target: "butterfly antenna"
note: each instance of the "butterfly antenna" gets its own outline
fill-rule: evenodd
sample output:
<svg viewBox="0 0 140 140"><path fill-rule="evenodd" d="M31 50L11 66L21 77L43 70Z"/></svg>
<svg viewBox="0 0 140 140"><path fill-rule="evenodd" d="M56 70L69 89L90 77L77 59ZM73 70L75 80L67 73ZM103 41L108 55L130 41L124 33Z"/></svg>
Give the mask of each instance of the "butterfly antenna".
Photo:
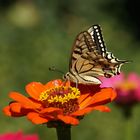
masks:
<svg viewBox="0 0 140 140"><path fill-rule="evenodd" d="M54 71L60 73L64 75L65 73L62 71L58 69L57 69L53 66L51 67L49 67L50 72L51 71Z"/></svg>

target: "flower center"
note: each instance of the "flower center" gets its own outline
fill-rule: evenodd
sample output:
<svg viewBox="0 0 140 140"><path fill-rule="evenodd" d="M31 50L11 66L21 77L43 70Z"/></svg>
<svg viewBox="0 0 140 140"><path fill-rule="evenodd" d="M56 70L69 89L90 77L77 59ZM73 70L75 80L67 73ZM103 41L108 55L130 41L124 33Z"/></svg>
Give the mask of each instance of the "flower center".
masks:
<svg viewBox="0 0 140 140"><path fill-rule="evenodd" d="M39 100L43 102L43 104L47 107L55 107L63 109L64 113L65 114L69 114L75 111L79 108L78 103L78 99L80 96L80 92L77 88L73 87L59 86L57 86L57 87L46 90L41 93L39 97Z"/></svg>
<svg viewBox="0 0 140 140"><path fill-rule="evenodd" d="M137 88L137 84L133 82L129 81L126 81L117 85L117 88L119 88L125 91L128 91L133 90Z"/></svg>

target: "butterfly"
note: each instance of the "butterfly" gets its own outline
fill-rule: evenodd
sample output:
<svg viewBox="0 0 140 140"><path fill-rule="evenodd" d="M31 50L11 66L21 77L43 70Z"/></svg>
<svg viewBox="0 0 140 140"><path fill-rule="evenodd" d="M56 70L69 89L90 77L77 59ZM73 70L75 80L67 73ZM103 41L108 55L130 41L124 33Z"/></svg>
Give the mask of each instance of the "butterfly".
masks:
<svg viewBox="0 0 140 140"><path fill-rule="evenodd" d="M120 60L113 55L113 53L109 52L108 52L103 39L101 29L99 25L93 25L86 31L84 31L78 34L74 43L72 50L69 66L69 72L66 73L64 77L66 79L71 81L72 82L80 84L88 84L86 85L95 84L101 84L101 82L99 78L97 77L102 76L109 78L115 75L121 74L120 73L120 69L123 64L129 62L125 60Z"/></svg>

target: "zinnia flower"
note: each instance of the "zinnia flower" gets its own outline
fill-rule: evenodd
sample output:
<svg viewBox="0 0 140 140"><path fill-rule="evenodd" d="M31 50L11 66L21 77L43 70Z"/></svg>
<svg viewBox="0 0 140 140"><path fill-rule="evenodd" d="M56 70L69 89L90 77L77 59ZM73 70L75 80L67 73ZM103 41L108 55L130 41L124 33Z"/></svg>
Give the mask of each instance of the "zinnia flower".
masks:
<svg viewBox="0 0 140 140"><path fill-rule="evenodd" d="M20 130L19 132L13 133L12 132L10 133L0 134L0 140L39 140L38 135L34 134L29 134L27 135L23 134Z"/></svg>
<svg viewBox="0 0 140 140"><path fill-rule="evenodd" d="M116 90L117 94L116 103L122 105L120 104L125 105L131 105L136 103L140 101L140 78L137 74L133 73L130 73L126 78L125 76L122 72L121 74L108 79L106 78L101 78L102 82L103 82L101 86L102 87L112 87Z"/></svg>
<svg viewBox="0 0 140 140"><path fill-rule="evenodd" d="M112 88L101 88L98 86L96 86L78 85L78 88L72 87L68 81L67 82L63 82L60 80L54 80L52 81L51 81L46 84L42 84L39 82L35 82L29 83L26 87L26 91L29 96L27 97L17 92L11 92L9 95L10 98L14 100L7 106L3 109L4 113L8 116L16 117L25 116L33 123L36 124L41 124L53 122L62 122L66 124L75 125L79 123L80 118L81 118L86 114L94 110L98 110L104 112L109 112L110 110L107 106L103 105L110 102L116 97L116 93L114 92Z"/></svg>

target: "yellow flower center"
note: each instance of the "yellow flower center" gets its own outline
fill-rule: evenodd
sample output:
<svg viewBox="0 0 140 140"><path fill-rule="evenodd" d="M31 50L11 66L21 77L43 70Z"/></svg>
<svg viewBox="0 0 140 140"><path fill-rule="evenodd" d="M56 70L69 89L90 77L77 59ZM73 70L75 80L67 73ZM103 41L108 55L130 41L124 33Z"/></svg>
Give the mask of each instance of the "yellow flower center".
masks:
<svg viewBox="0 0 140 140"><path fill-rule="evenodd" d="M123 89L125 91L133 90L136 89L137 85L136 83L130 81L126 81L122 83L120 83L115 87Z"/></svg>
<svg viewBox="0 0 140 140"><path fill-rule="evenodd" d="M39 97L39 101L43 101L41 102L47 107L53 107L62 108L65 114L68 114L78 109L79 105L78 107L78 99L80 96L80 92L77 88L73 87L59 86L43 91L40 95Z"/></svg>

